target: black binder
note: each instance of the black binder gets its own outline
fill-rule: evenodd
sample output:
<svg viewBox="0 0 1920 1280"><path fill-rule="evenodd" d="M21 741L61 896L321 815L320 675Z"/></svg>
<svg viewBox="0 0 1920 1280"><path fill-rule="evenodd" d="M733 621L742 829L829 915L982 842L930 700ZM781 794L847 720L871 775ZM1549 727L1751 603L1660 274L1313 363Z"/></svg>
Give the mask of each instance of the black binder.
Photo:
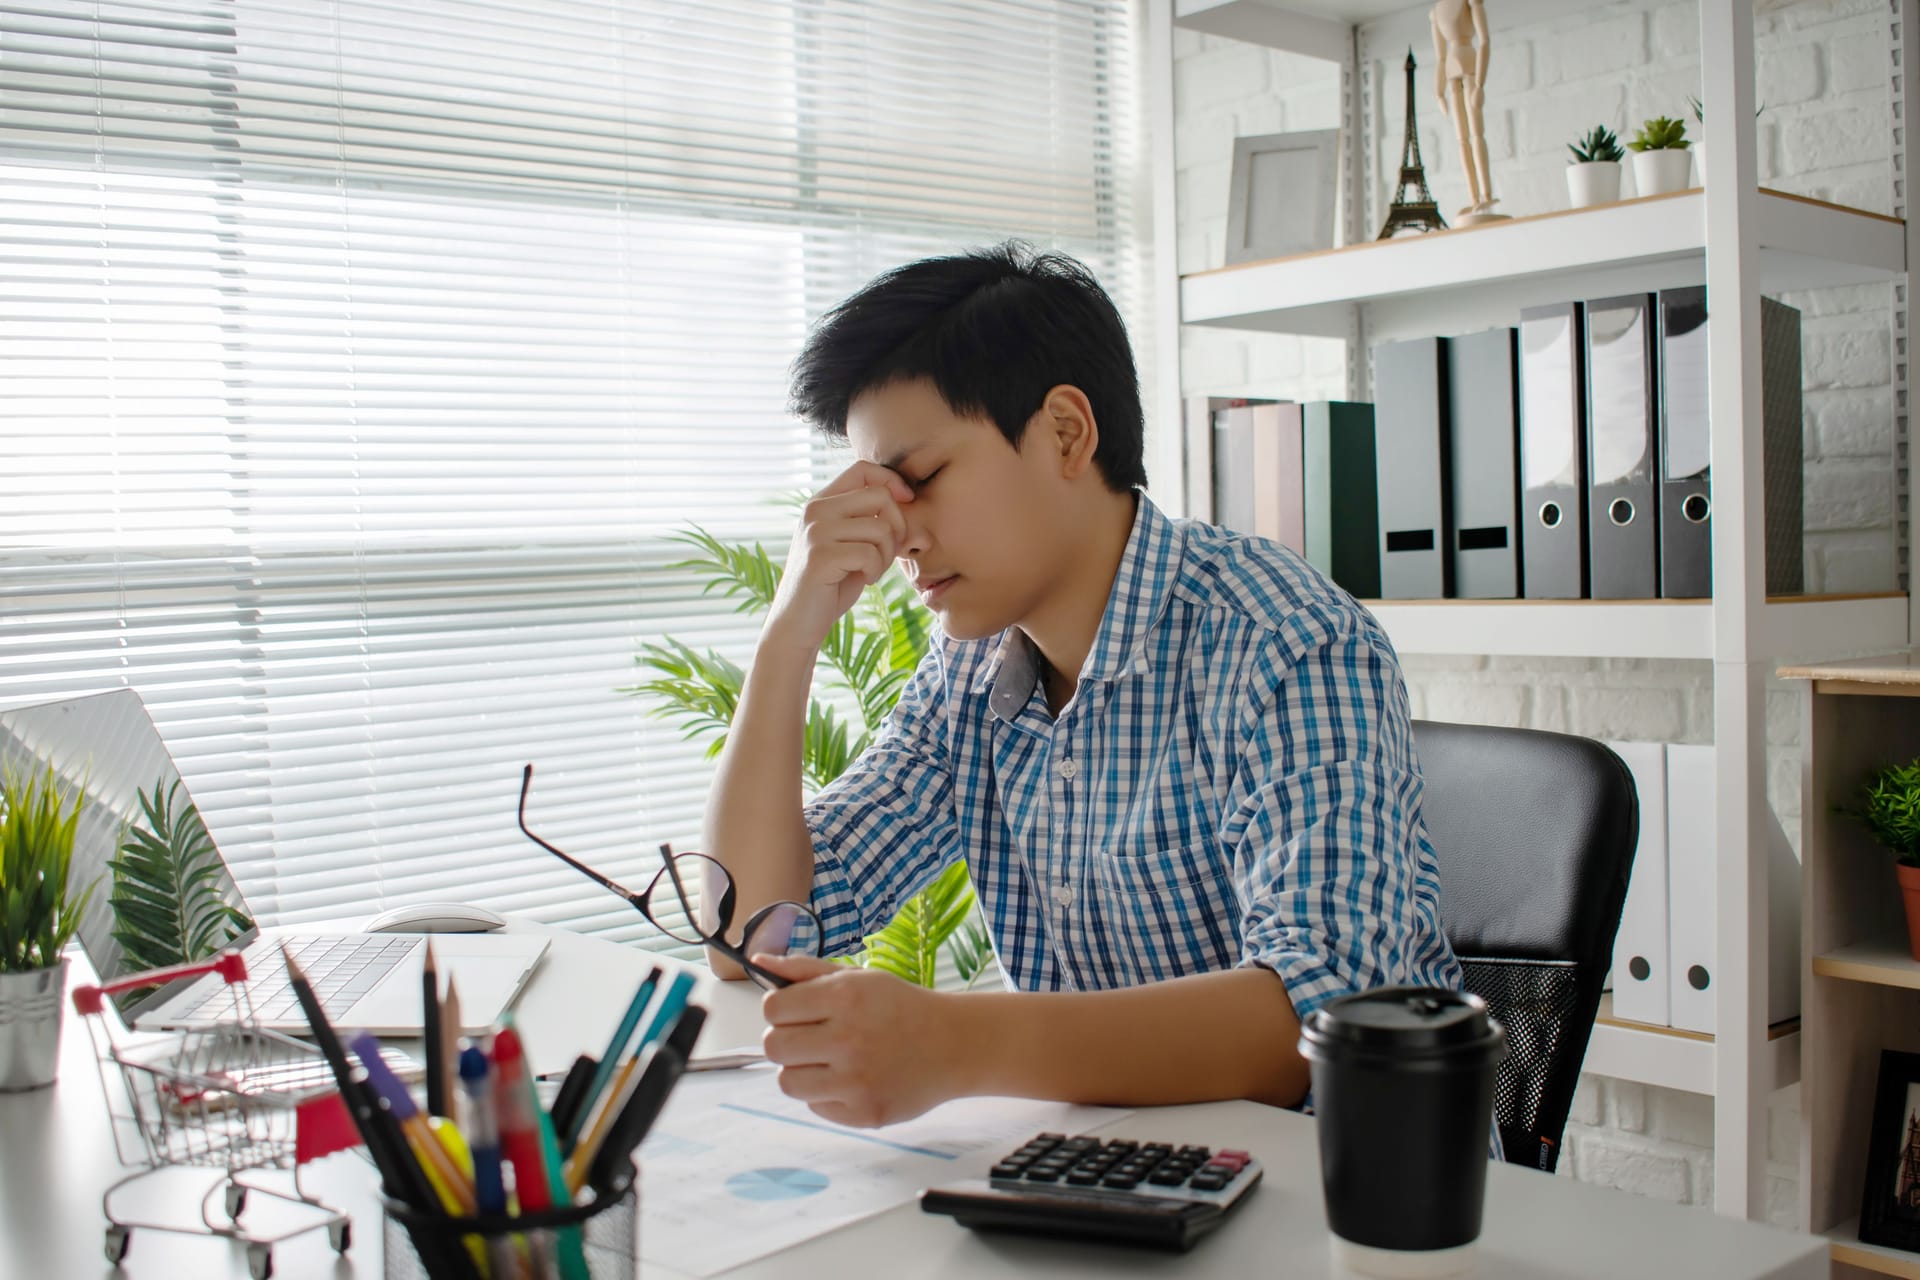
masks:
<svg viewBox="0 0 1920 1280"><path fill-rule="evenodd" d="M1637 294L1585 302L1584 311L1586 343L1589 593L1595 599L1650 599L1658 595L1658 570L1654 350L1654 300L1651 294Z"/></svg>
<svg viewBox="0 0 1920 1280"><path fill-rule="evenodd" d="M1664 290L1659 294L1659 406L1660 498L1659 547L1661 596L1671 598L1703 598L1711 595L1711 495L1707 309L1704 285Z"/></svg>
<svg viewBox="0 0 1920 1280"><path fill-rule="evenodd" d="M1703 598L1711 595L1711 457L1708 390L1708 320L1705 288L1697 286L1663 291L1659 296L1660 591L1668 598ZM1760 298L1762 361L1762 445L1765 588L1769 595L1798 595L1804 590L1803 502L1803 420L1799 311L1772 298Z"/></svg>
<svg viewBox="0 0 1920 1280"><path fill-rule="evenodd" d="M1521 583L1527 598L1583 598L1587 593L1586 502L1582 315L1578 302L1522 310L1520 332Z"/></svg>
<svg viewBox="0 0 1920 1280"><path fill-rule="evenodd" d="M1519 501L1516 330L1504 327L1449 340L1449 415L1450 459L1448 479L1455 527L1451 543L1454 595L1464 599L1513 599L1521 593L1517 519Z"/></svg>
<svg viewBox="0 0 1920 1280"><path fill-rule="evenodd" d="M1309 562L1351 595L1363 600L1380 596L1380 545L1373 405L1348 402L1311 402L1302 406L1303 420L1305 555Z"/></svg>
<svg viewBox="0 0 1920 1280"><path fill-rule="evenodd" d="M1441 598L1452 595L1451 560L1447 553L1452 524L1445 472L1449 451L1447 429L1447 339L1425 338L1374 347L1376 464L1381 542L1381 597L1388 599Z"/></svg>

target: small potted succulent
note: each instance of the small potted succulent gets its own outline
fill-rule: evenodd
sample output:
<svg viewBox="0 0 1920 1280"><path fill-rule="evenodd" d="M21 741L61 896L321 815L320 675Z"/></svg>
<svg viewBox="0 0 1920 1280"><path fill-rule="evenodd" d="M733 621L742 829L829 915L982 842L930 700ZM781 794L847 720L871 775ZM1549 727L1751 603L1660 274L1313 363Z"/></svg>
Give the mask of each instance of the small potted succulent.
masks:
<svg viewBox="0 0 1920 1280"><path fill-rule="evenodd" d="M1620 185L1620 162L1624 155L1615 133L1604 125L1596 125L1585 136L1568 146L1573 159L1567 170L1570 207L1579 208L1618 201Z"/></svg>
<svg viewBox="0 0 1920 1280"><path fill-rule="evenodd" d="M1691 160L1684 122L1662 116L1647 120L1627 145L1632 152L1636 191L1639 196L1650 196L1685 190L1689 184Z"/></svg>
<svg viewBox="0 0 1920 1280"><path fill-rule="evenodd" d="M1911 954L1920 962L1920 757L1908 763L1889 765L1876 771L1862 785L1851 808L1843 805L1839 811L1863 825L1883 848L1896 857L1896 877L1903 894Z"/></svg>
<svg viewBox="0 0 1920 1280"><path fill-rule="evenodd" d="M0 781L0 1092L33 1089L54 1082L67 962L62 952L76 932L93 887L70 893L69 878L81 804L77 787L70 798L49 765L43 777L10 775Z"/></svg>

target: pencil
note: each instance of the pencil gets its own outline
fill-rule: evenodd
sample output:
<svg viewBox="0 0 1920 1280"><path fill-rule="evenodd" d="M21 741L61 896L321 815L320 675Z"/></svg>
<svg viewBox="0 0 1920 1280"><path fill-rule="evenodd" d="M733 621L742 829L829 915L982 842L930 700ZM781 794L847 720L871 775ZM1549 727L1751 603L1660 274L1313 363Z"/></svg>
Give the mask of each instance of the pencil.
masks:
<svg viewBox="0 0 1920 1280"><path fill-rule="evenodd" d="M446 993L440 1008L441 1038L441 1090L448 1109L444 1114L450 1117L454 1114L455 1101L458 1096L458 1067L461 1055L462 1018L454 973L448 972L446 984Z"/></svg>
<svg viewBox="0 0 1920 1280"><path fill-rule="evenodd" d="M425 955L422 972L423 1035L425 1054L425 1075L427 1112L431 1115L443 1117L450 1116L450 1102L445 1083L445 1056L437 965L431 940L425 942Z"/></svg>

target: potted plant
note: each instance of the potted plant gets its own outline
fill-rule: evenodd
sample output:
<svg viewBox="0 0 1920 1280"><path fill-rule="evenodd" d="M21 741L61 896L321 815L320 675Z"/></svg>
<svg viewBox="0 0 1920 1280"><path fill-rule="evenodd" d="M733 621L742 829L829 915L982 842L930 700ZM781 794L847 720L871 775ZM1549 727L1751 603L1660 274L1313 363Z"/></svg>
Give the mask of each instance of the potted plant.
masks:
<svg viewBox="0 0 1920 1280"><path fill-rule="evenodd" d="M75 895L69 892L69 879L81 802L77 787L70 798L49 764L43 777L8 774L0 783L0 1092L44 1087L55 1079L67 962L62 952L77 930L93 886Z"/></svg>
<svg viewBox="0 0 1920 1280"><path fill-rule="evenodd" d="M1904 901L1911 954L1920 962L1920 757L1906 763L1886 766L1873 774L1862 784L1852 807L1842 807L1841 812L1865 826L1877 843L1897 857L1895 871Z"/></svg>
<svg viewBox="0 0 1920 1280"><path fill-rule="evenodd" d="M1633 139L1626 144L1634 152L1633 165L1637 195L1642 196L1659 195L1686 189L1689 183L1691 160L1684 122L1662 116L1647 120Z"/></svg>
<svg viewBox="0 0 1920 1280"><path fill-rule="evenodd" d="M1620 163L1624 154L1613 131L1603 125L1596 125L1581 139L1568 146L1573 158L1567 170L1570 207L1579 208L1618 201L1620 185Z"/></svg>
<svg viewBox="0 0 1920 1280"><path fill-rule="evenodd" d="M824 788L856 760L882 726L931 640L932 619L900 575L890 573L872 586L828 635L820 650L834 691L818 690L810 696L802 754L803 779L810 790ZM960 979L970 987L994 959L990 939L975 910L975 898L965 863L956 863L903 905L888 924L865 940L864 950L849 962L880 969L930 988L943 946ZM709 757L720 754L743 688L745 673L739 666L711 649L701 652L670 636L644 646L637 660L653 677L627 692L657 698L655 714L679 721L689 738L711 738ZM699 554L670 567L693 570L705 580L704 590L735 598L741 612L764 613L772 604L782 570L762 545L731 545L697 528L675 538ZM852 702L857 720L844 719L836 706Z"/></svg>

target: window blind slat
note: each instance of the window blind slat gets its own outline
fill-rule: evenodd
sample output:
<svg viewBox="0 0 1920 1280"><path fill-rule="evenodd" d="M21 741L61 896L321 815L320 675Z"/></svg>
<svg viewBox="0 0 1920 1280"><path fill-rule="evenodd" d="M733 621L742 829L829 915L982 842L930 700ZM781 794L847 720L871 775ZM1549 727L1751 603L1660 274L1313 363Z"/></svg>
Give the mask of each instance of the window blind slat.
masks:
<svg viewBox="0 0 1920 1280"><path fill-rule="evenodd" d="M657 870L660 842L695 848L713 762L652 702L625 692L646 680L639 647L669 635L747 662L759 624L676 565L692 553L672 536L693 524L783 551L795 517L781 496L815 488L846 462L785 413L787 367L812 320L881 268L1014 234L1088 261L1128 315L1138 312L1133 35L1126 0L645 3L641 0L224 0L220 4L43 0L0 13L9 98L0 119L0 569L0 700L12 703L131 685L141 691L257 916L269 924L362 914L412 898L461 897L648 946L671 946L631 909L528 843L514 824L521 765L538 766L529 813L541 833L637 889Z"/></svg>

